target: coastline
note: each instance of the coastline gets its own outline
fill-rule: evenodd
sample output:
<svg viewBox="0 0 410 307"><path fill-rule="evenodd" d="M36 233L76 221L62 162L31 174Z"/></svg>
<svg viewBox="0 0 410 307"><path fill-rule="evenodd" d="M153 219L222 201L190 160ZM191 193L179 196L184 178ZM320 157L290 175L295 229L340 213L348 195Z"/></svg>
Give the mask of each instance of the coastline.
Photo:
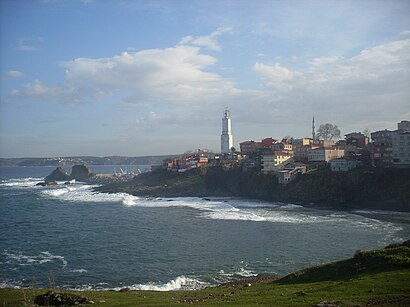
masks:
<svg viewBox="0 0 410 307"><path fill-rule="evenodd" d="M107 193L126 193L140 197L164 198L181 197L240 197L246 199L288 203L299 205L310 208L314 208L349 211L354 210L379 210L397 212L410 212L410 174L409 170L395 169L371 170L362 169L340 174L336 174L326 170L319 171L301 176L296 180L285 186L279 185L274 175L265 175L258 173L252 173L235 170L227 172L215 169L195 170L181 174L164 171L158 171L141 174L128 181L109 183L96 188L95 191Z"/></svg>

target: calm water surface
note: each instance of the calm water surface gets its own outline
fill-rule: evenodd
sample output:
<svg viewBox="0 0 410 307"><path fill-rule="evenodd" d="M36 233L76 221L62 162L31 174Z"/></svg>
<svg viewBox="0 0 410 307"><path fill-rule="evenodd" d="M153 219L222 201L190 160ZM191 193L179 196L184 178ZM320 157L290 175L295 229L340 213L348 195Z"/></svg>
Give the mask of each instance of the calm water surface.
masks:
<svg viewBox="0 0 410 307"><path fill-rule="evenodd" d="M0 168L0 285L18 287L56 287L82 289L116 289L124 287L149 290L194 289L235 279L263 274L285 274L307 266L349 257L358 249L370 249L384 246L393 241L408 239L410 235L410 215L401 213L373 212L349 212L308 209L290 204L271 203L232 198L207 200L199 198L145 199L123 194L105 194L92 192L92 186L79 183L46 187L34 186L55 168L45 167L25 167L21 168ZM113 173L114 166L93 166L92 171L99 173ZM146 170L144 166L126 166L128 170Z"/></svg>

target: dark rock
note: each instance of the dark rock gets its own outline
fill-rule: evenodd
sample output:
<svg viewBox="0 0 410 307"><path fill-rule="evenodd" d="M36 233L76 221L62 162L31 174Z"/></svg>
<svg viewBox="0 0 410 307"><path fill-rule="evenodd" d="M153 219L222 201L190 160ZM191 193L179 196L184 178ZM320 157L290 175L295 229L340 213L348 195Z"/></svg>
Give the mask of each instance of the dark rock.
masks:
<svg viewBox="0 0 410 307"><path fill-rule="evenodd" d="M83 165L74 165L72 168L72 173L71 171L70 179L74 179L78 181L85 181L94 175L94 174L90 172L90 170L87 166Z"/></svg>
<svg viewBox="0 0 410 307"><path fill-rule="evenodd" d="M35 185L37 186L50 186L57 185L57 182L55 181L47 181L43 182L40 182Z"/></svg>
<svg viewBox="0 0 410 307"><path fill-rule="evenodd" d="M402 246L410 247L410 240L408 240L404 242L403 241Z"/></svg>
<svg viewBox="0 0 410 307"><path fill-rule="evenodd" d="M57 167L57 168L46 177L45 176L45 181L64 181L69 180L70 177L66 171L61 167Z"/></svg>
<svg viewBox="0 0 410 307"><path fill-rule="evenodd" d="M88 298L73 294L62 293L58 293L53 291L48 291L46 294L39 295L34 298L34 303L41 306L72 306L82 304L92 304L95 303Z"/></svg>

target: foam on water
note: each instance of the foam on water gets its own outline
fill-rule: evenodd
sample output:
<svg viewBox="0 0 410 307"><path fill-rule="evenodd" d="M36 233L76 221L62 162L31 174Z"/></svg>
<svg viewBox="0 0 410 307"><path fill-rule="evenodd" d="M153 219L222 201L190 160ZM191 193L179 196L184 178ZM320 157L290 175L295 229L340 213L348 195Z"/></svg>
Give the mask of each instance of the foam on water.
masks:
<svg viewBox="0 0 410 307"><path fill-rule="evenodd" d="M37 178L30 177L26 178L16 178L1 180L0 182L0 186L7 187L12 187L16 188L23 187L21 188L28 187L33 187L38 183L45 180L42 178Z"/></svg>
<svg viewBox="0 0 410 307"><path fill-rule="evenodd" d="M400 230L400 227L393 227L391 223L383 222L367 217L360 216L360 219L352 219L353 214L345 212L339 212L311 209L305 208L299 205L280 203L272 203L260 201L225 198L208 198L206 199L194 197L166 198L151 199L141 198L124 193L115 193L109 194L92 191L96 185L87 185L79 183L75 183L68 185L60 184L56 186L42 187L34 186L43 179L41 178L25 178L23 179L15 179L3 180L0 185L33 189L43 197L54 198L62 200L66 203L79 202L87 203L106 202L117 202L127 207L148 207L153 208L176 207L185 207L195 209L200 211L198 217L207 219L224 220L299 224L322 223L348 223L355 227L369 228L383 230L390 228L388 232L395 232ZM369 213L366 211L357 211L358 214L365 213Z"/></svg>
<svg viewBox="0 0 410 307"><path fill-rule="evenodd" d="M37 255L25 255L20 251L10 251L4 250L2 254L6 259L5 263L10 264L16 264L22 266L26 266L41 265L45 263L57 261L57 262L61 262L63 267L67 266L67 262L63 256L54 255L47 251L41 253Z"/></svg>
<svg viewBox="0 0 410 307"><path fill-rule="evenodd" d="M209 283L203 282L197 279L184 276L178 276L178 277L164 284L158 283L138 284L128 287L132 290L146 290L161 291L184 290L195 290L202 289L210 285Z"/></svg>
<svg viewBox="0 0 410 307"><path fill-rule="evenodd" d="M183 275L175 278L165 283L155 282L151 282L144 284L139 284L125 285L121 287L109 287L108 283L103 282L96 284L86 284L72 288L68 284L64 288L77 290L80 291L102 291L111 290L118 291L124 288L128 288L131 290L154 291L162 291L185 290L197 290L205 288L211 285L211 284L192 277L188 277Z"/></svg>
<svg viewBox="0 0 410 307"><path fill-rule="evenodd" d="M176 207L186 207L202 211L198 216L205 219L228 220L281 223L299 224L322 223L339 223L349 221L353 226L366 228L379 229L394 228L391 223L383 222L369 218L363 217L351 220L352 214L345 212L336 212L304 208L299 205L279 203L271 203L259 201L253 201L238 199L205 199L194 197L166 198L151 199L141 198L124 193L114 193L110 194L97 192L92 191L95 185L83 185L78 183L66 186L48 187L41 189L41 195L56 198L69 202L118 202L127 207L148 207L153 208ZM394 232L399 231L399 227L390 230Z"/></svg>

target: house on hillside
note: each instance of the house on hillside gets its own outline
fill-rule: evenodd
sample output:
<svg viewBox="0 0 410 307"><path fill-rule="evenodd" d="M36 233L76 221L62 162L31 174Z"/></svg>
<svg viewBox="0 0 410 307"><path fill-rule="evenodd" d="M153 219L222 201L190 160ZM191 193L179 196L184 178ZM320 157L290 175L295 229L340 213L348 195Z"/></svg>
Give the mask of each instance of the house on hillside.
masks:
<svg viewBox="0 0 410 307"><path fill-rule="evenodd" d="M344 157L344 150L342 149L331 147L323 148L318 148L308 151L308 162L324 162L328 163L331 160L339 158Z"/></svg>
<svg viewBox="0 0 410 307"><path fill-rule="evenodd" d="M275 171L279 169L282 165L284 162L288 161L288 162L292 159L293 155L289 154L288 152L280 151L275 151L273 152L268 154L264 154L262 157L262 172L266 174L266 173L270 173Z"/></svg>

